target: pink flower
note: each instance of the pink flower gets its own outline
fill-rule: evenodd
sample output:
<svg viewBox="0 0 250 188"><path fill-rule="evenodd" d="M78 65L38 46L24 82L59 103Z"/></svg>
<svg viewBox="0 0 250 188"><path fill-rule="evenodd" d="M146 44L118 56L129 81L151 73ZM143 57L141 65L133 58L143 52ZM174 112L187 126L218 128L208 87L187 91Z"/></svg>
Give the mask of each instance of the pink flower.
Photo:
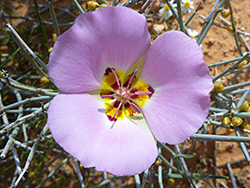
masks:
<svg viewBox="0 0 250 188"><path fill-rule="evenodd" d="M167 32L158 37L150 46L150 36L145 18L133 10L121 6L101 8L96 11L79 15L70 29L58 37L51 54L49 62L49 72L60 92L52 101L48 113L48 125L56 142L81 162L84 167L94 167L100 171L106 171L119 176L139 174L151 166L158 155L156 141L172 144L177 144L182 142L197 131L203 123L207 115L210 102L209 93L213 86L212 81L207 67L204 63L201 49L193 40L181 32L175 31Z"/></svg>

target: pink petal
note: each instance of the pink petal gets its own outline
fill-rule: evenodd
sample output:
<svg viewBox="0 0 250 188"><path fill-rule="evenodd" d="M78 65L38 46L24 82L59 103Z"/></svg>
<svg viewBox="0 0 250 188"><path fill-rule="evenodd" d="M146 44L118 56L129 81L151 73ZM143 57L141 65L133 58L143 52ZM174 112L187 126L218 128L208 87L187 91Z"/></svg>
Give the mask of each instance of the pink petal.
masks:
<svg viewBox="0 0 250 188"><path fill-rule="evenodd" d="M87 94L58 94L52 101L48 113L48 125L56 142L68 152L75 157L82 163L84 167L96 167L96 170L106 171L118 176L132 175L141 173L152 165L158 155L156 145L153 137L149 134L141 127L133 123L128 119L118 120L114 125L108 118L104 112L104 107L103 102Z"/></svg>
<svg viewBox="0 0 250 188"><path fill-rule="evenodd" d="M56 42L51 53L49 63L49 73L58 88L64 93L82 93L91 90L100 89L100 84L102 80L104 72L107 67L116 68L120 70L126 70L143 55L150 42L150 38L145 17L139 14L134 10L120 6L115 7L106 7L90 13L83 13L77 17L73 26L59 37Z"/></svg>
<svg viewBox="0 0 250 188"><path fill-rule="evenodd" d="M208 113L210 102L209 93L213 87L212 80L207 67L204 63L201 48L190 38L181 32L173 31L159 36L153 43L150 48L146 58L141 77L142 80L151 85L155 92L145 105L142 108L144 114L150 128L156 139L161 142L166 142L170 144L176 144L182 142L197 131L202 125Z"/></svg>

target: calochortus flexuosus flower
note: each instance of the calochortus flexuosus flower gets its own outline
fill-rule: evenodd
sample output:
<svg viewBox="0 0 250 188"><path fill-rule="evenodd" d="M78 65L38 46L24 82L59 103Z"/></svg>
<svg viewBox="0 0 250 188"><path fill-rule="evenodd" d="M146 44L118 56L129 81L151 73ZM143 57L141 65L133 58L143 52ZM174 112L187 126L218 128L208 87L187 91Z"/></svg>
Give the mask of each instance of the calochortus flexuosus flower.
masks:
<svg viewBox="0 0 250 188"><path fill-rule="evenodd" d="M51 54L49 62L49 74L53 79L60 92L51 102L48 112L48 125L56 142L68 152L79 160L84 167L94 167L100 171L105 171L121 176L139 174L151 166L158 155L156 141L172 144L177 144L182 142L197 131L203 123L207 115L210 101L209 92L214 87L207 67L204 63L201 49L191 38L178 31L167 32L158 37L152 44L145 17L128 8L118 6L101 8L96 11L79 15L71 28L58 37Z"/></svg>

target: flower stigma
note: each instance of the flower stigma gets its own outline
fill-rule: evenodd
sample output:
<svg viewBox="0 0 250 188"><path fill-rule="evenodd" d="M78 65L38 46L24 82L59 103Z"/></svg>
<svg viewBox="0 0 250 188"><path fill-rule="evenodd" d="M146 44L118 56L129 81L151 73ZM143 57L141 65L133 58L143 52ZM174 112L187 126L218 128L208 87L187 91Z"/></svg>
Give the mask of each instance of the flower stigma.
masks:
<svg viewBox="0 0 250 188"><path fill-rule="evenodd" d="M150 86L141 80L137 78L137 69L129 75L126 75L126 72L114 69L108 67L105 71L100 92L100 96L104 102L105 112L110 121L114 121L123 119L125 117L130 117L141 113L141 108L154 93L154 89Z"/></svg>

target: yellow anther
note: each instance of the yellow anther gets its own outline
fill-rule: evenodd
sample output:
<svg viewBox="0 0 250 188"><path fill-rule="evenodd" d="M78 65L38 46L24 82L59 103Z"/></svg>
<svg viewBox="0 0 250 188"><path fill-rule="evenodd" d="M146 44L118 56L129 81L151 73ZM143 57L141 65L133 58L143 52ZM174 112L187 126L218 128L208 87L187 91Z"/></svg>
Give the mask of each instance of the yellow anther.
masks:
<svg viewBox="0 0 250 188"><path fill-rule="evenodd" d="M230 125L231 123L231 121L229 117L225 117L222 119L222 123L225 125Z"/></svg>
<svg viewBox="0 0 250 188"><path fill-rule="evenodd" d="M169 6L166 4L165 3L164 8L167 12L168 11L170 10Z"/></svg>
<svg viewBox="0 0 250 188"><path fill-rule="evenodd" d="M242 118L238 117L234 117L233 116L232 121L233 126L240 126L243 122Z"/></svg>
<svg viewBox="0 0 250 188"><path fill-rule="evenodd" d="M87 4L90 10L93 11L97 9L98 7L99 9L99 4L96 2L92 1L88 1Z"/></svg>
<svg viewBox="0 0 250 188"><path fill-rule="evenodd" d="M221 15L225 18L227 18L231 13L229 9L227 9L223 11L222 10Z"/></svg>
<svg viewBox="0 0 250 188"><path fill-rule="evenodd" d="M57 37L56 33L53 33L52 36L53 43L55 43L55 42L57 38Z"/></svg>
<svg viewBox="0 0 250 188"><path fill-rule="evenodd" d="M188 8L189 8L191 4L190 3L189 1L186 1L184 4L185 7Z"/></svg>
<svg viewBox="0 0 250 188"><path fill-rule="evenodd" d="M212 91L217 92L219 92L223 90L224 88L223 84L220 82L214 82L214 87Z"/></svg>

